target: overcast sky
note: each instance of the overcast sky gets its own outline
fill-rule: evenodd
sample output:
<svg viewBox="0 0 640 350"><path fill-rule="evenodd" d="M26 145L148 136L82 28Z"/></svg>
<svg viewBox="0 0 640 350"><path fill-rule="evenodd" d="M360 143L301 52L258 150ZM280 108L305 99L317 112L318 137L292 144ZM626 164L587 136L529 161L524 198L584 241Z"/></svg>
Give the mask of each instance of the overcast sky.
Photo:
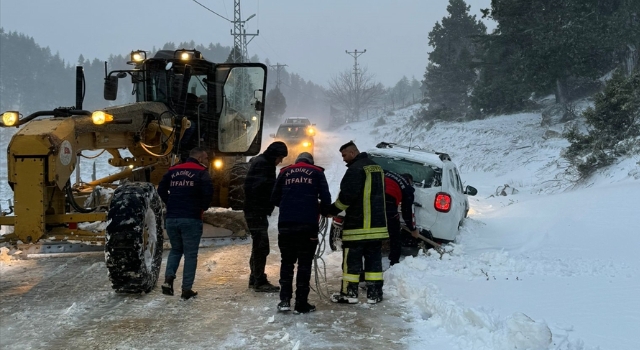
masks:
<svg viewBox="0 0 640 350"><path fill-rule="evenodd" d="M312 1L290 0L242 0L241 12L242 20L256 13L245 25L246 33L259 33L248 46L249 56L256 54L263 60L267 58L273 63L288 64L287 70L314 82L326 86L331 77L353 68L354 59L344 51L368 50L358 58L359 66L366 67L384 86L392 86L404 76L421 80L427 63L429 49L427 36L436 22L446 15L447 0L334 0ZM0 26L7 31L16 31L33 37L39 45L48 47L70 63L75 64L80 54L90 59L106 60L110 54L127 54L132 50L157 48L168 42L176 43L193 40L198 44L219 43L225 46L233 45L232 23L211 12L192 0L0 0ZM197 0L203 5L229 20L233 20L233 0ZM480 9L490 7L490 0L465 0L471 7L471 12L481 18Z"/></svg>

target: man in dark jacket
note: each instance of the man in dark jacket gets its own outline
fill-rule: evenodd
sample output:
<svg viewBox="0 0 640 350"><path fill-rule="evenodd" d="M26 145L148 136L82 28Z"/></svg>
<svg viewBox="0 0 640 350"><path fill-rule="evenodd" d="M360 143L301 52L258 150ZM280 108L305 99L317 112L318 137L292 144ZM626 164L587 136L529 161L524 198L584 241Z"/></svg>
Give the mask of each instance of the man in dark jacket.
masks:
<svg viewBox="0 0 640 350"><path fill-rule="evenodd" d="M269 145L265 151L252 160L244 184L245 201L244 206L244 215L252 237L252 248L250 262L251 273L248 286L258 292L278 292L280 288L271 284L267 279L265 272L266 261L270 251L268 233L268 218L275 207L270 201L276 178L276 166L281 163L288 153L286 145L282 142L276 141Z"/></svg>
<svg viewBox="0 0 640 350"><path fill-rule="evenodd" d="M343 160L347 163L348 168L341 181L338 199L334 202L329 210L329 214L335 216L342 211L346 211L343 227L342 245L343 249L343 271L341 292L332 295L333 302L354 304L358 302L358 285L363 268L362 260L364 256L364 264L365 280L367 284L367 302L373 304L382 301L383 274L382 269L381 241L389 237L387 229L385 210L385 202L384 173L382 168L368 157L367 153L361 153L352 141L340 147Z"/></svg>
<svg viewBox="0 0 640 350"><path fill-rule="evenodd" d="M410 174L406 174L400 175L394 172L385 170L385 186L386 208L387 225L390 241L390 247L389 260L391 266L399 262L401 251L401 231L400 216L398 210L399 205L401 204L402 217L406 225L412 232L416 230L414 223L413 211L414 195L415 190L412 185L412 178Z"/></svg>
<svg viewBox="0 0 640 350"><path fill-rule="evenodd" d="M184 262L181 298L186 300L197 295L197 292L192 289L196 271L199 245L203 230L202 215L209 208L213 195L213 183L207 169L208 157L206 150L196 147L190 151L189 157L185 162L172 167L163 177L158 186L158 193L167 207L165 226L170 240L171 248L167 261L165 276L165 282L162 286L162 292L166 295L174 295L173 282L183 254Z"/></svg>
<svg viewBox="0 0 640 350"><path fill-rule="evenodd" d="M315 306L308 303L312 262L318 242L319 227L318 222L320 213L326 213L326 209L331 205L331 197L323 168L314 165L313 157L310 153L304 152L297 157L294 164L281 169L270 201L280 208L278 224L278 244L281 254L280 285L280 302L277 307L279 311L291 311L290 301L293 295L292 286L294 274L294 265L297 260L298 266L296 278L296 299L294 313L305 313L315 311Z"/></svg>

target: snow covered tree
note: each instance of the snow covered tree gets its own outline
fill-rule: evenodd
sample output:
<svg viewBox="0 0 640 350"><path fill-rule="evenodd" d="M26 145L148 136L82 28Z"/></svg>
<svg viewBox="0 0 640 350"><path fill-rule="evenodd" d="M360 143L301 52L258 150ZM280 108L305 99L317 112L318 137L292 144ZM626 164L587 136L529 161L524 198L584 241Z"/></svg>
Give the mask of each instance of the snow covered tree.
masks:
<svg viewBox="0 0 640 350"><path fill-rule="evenodd" d="M583 114L588 126L588 134L581 134L576 127L569 131L566 136L571 145L565 150L564 156L577 170L583 179L597 169L611 164L617 157L627 154L636 154L640 152L640 69L636 69L630 77L626 77L621 71L616 72L603 91L595 96L595 106L586 110Z"/></svg>
<svg viewBox="0 0 640 350"><path fill-rule="evenodd" d="M426 90L426 99L429 104L428 112L433 118L452 119L464 116L470 103L469 94L477 77L476 71L473 66L473 59L478 47L476 40L479 36L486 33L486 28L484 24L469 14L470 7L462 0L450 0L447 9L449 16L442 19L441 23L437 22L428 36L430 46L434 48L429 55L429 63L426 70L423 83Z"/></svg>

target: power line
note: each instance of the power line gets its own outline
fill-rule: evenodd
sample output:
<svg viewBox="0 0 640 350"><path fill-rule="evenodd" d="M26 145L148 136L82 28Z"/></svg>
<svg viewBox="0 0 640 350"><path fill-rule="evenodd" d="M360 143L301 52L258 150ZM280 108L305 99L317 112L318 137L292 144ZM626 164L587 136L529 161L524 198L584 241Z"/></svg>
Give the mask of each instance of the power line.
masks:
<svg viewBox="0 0 640 350"><path fill-rule="evenodd" d="M353 67L355 77L354 82L355 94L354 92L355 102L355 115L358 121L360 118L360 88L359 75L360 71L359 70L357 61L358 57L366 52L366 49L360 52L356 49L355 51L351 52L345 50L345 52L354 58L354 69Z"/></svg>
<svg viewBox="0 0 640 350"><path fill-rule="evenodd" d="M274 68L275 66L276 70L277 78L276 82L276 86L278 89L281 82L280 78L280 74L281 68L288 66L285 64L279 64L279 62L275 65L270 65L270 67Z"/></svg>
<svg viewBox="0 0 640 350"><path fill-rule="evenodd" d="M207 10L224 19L230 22L234 22L229 19L221 15L210 9L196 0L191 0L201 6Z"/></svg>

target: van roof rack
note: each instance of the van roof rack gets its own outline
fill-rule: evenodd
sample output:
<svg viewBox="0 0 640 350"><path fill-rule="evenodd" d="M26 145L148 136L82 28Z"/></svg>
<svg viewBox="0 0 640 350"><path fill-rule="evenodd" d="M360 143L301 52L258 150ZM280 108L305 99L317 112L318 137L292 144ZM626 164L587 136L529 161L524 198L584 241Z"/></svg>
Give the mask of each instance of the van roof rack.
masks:
<svg viewBox="0 0 640 350"><path fill-rule="evenodd" d="M432 153L437 154L441 161L451 161L451 157L447 153L424 149L419 146L408 146L390 142L379 142L376 146L376 148L393 148L395 147L407 149L408 151L415 150L423 152Z"/></svg>

